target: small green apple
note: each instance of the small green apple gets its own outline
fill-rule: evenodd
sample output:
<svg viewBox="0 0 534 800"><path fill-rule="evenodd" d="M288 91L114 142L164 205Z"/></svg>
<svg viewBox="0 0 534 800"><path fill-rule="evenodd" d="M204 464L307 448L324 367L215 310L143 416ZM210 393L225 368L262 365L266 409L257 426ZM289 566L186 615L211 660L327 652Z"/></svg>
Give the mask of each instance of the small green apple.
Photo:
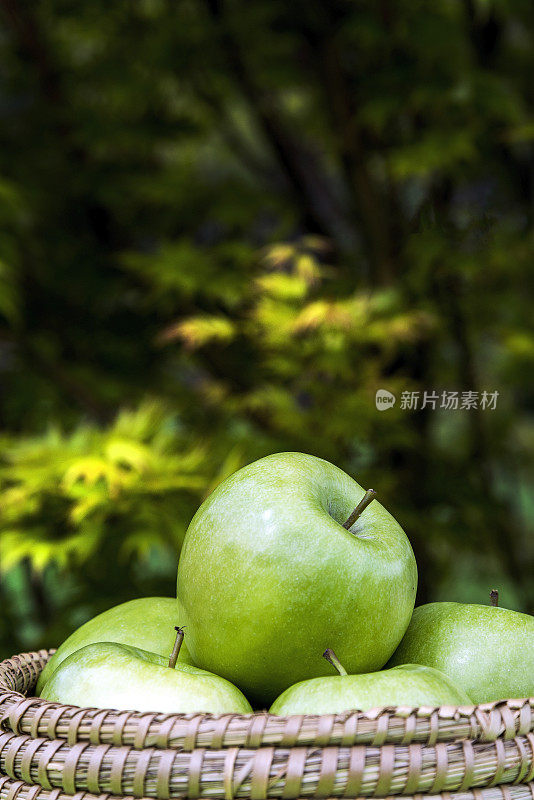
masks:
<svg viewBox="0 0 534 800"><path fill-rule="evenodd" d="M269 713L287 716L299 714L330 714L353 710L367 711L372 708L387 706L429 706L436 707L444 705L472 705L470 698L444 674L432 668L411 664L406 664L390 669L364 674L348 675L333 652L329 649L323 654L338 670L338 676L320 677L300 682L287 689L274 701Z"/></svg>
<svg viewBox="0 0 534 800"><path fill-rule="evenodd" d="M56 669L45 685L41 697L51 702L75 706L170 713L251 713L252 709L243 694L225 679L187 664L179 663L173 667L169 659L136 647L110 642L100 642L87 645L69 655Z"/></svg>
<svg viewBox="0 0 534 800"><path fill-rule="evenodd" d="M429 666L441 670L466 691L475 703L483 703L509 698L534 697L534 617L508 609L475 604L463 604L451 602L434 602L416 608L406 634L389 662L390 666L410 662Z"/></svg>
<svg viewBox="0 0 534 800"><path fill-rule="evenodd" d="M188 627L188 644L194 663L234 682L259 706L264 706L297 681L326 674L328 668L319 655L330 642L353 673L380 669L396 648L409 622L415 600L417 573L412 547L401 527L383 506L339 468L319 458L301 453L279 453L262 459L239 470L218 486L197 511L186 534L178 569L178 597L183 606Z"/></svg>
<svg viewBox="0 0 534 800"><path fill-rule="evenodd" d="M36 693L40 694L47 681L59 664L72 653L91 643L106 641L141 647L162 656L168 655L172 648L175 637L174 627L183 623L183 613L176 599L163 597L148 597L135 599L113 607L86 622L71 634L61 645L45 666L37 682ZM180 662L191 663L190 655L185 644L180 651Z"/></svg>

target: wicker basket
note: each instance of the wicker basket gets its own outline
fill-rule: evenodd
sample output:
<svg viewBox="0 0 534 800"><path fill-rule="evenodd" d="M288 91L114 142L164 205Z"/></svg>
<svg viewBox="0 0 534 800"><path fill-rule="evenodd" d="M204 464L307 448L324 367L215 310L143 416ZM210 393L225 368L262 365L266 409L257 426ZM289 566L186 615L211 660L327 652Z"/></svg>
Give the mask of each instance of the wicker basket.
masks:
<svg viewBox="0 0 534 800"><path fill-rule="evenodd" d="M0 663L0 800L83 800L103 799L111 796L143 798L248 798L252 800L343 797L378 797L435 795L450 800L534 800L534 698L467 707L380 708L366 713L355 712L338 715L278 717L263 713L251 715L170 715L60 706L29 695L42 668L53 651L41 651L17 656Z"/></svg>

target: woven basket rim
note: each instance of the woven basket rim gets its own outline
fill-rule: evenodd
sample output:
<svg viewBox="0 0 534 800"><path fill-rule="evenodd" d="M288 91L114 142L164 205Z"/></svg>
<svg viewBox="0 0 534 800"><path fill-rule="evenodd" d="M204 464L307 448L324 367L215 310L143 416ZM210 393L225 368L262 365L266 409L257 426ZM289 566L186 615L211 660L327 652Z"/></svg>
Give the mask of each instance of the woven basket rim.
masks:
<svg viewBox="0 0 534 800"><path fill-rule="evenodd" d="M43 727L40 722L47 722L47 735L51 738L66 738L71 721L75 720L81 735L88 725L94 727L95 720L101 721L104 737L113 738L112 730L121 725L127 739L135 739L135 731L161 727L183 732L177 736L186 742L193 728L208 738L211 734L223 746L235 746L241 734L245 746L264 743L293 745L322 740L341 744L348 731L360 742L379 745L389 742L425 741L429 743L469 738L485 741L530 734L534 731L534 697L502 700L489 703L457 706L384 706L365 711L350 710L337 714L280 716L261 711L245 714L216 715L207 713L172 714L83 707L53 703L26 693L34 686L40 672L55 650L51 649L19 654L0 662L0 725L21 733L31 728L37 718L39 731ZM292 733L287 737L288 727Z"/></svg>
<svg viewBox="0 0 534 800"><path fill-rule="evenodd" d="M428 796L418 794L401 796L401 800L422 800L426 797L430 800L534 800L534 784L515 784L498 785L455 792L450 792ZM25 783L21 780L15 780L0 772L0 800L73 800L73 796L58 789L49 790L38 785ZM76 793L76 800L139 800L132 796L118 796L107 793L96 795L84 790ZM324 800L340 800L340 797L329 797ZM297 798L297 800L310 800L310 798ZM140 800L149 800L149 798L141 798Z"/></svg>
<svg viewBox="0 0 534 800"><path fill-rule="evenodd" d="M319 798L403 797L415 800L534 800L534 698L503 701L482 706L427 708L381 708L368 712L348 712L338 715L280 717L263 712L248 714L158 714L65 706L28 695L52 652L44 650L17 655L0 663L0 800L77 800L178 799L203 800L315 800Z"/></svg>

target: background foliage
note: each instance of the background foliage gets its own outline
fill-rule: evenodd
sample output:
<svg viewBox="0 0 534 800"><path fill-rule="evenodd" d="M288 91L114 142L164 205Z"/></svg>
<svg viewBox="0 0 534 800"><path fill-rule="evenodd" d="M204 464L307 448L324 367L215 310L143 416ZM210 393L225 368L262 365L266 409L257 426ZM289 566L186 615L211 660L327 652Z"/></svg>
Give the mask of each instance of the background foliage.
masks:
<svg viewBox="0 0 534 800"><path fill-rule="evenodd" d="M420 567L419 601L446 598L484 602L495 585L507 606L534 612L532 500L533 386L532 261L534 234L534 8L525 0L466 0L404 1L284 0L76 0L0 0L0 114L0 654L57 643L75 626L99 610L139 594L173 594L177 553L196 504L227 474L252 459L277 450L299 449L330 459L378 492L411 536ZM499 391L496 410L402 409L402 391ZM395 408L377 412L374 393L381 388L397 394Z"/></svg>

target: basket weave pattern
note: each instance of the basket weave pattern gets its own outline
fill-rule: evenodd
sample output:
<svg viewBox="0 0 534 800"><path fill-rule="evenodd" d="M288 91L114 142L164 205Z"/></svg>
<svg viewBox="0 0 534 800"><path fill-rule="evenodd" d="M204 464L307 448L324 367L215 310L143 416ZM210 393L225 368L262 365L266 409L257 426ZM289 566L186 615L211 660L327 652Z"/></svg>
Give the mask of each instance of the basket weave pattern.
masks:
<svg viewBox="0 0 534 800"><path fill-rule="evenodd" d="M41 670L53 651L41 651L17 656L0 663L0 800L97 800L110 796L141 798L222 798L249 798L253 800L343 797L375 797L441 795L444 800L534 800L534 699L461 707L386 708L335 715L279 717L260 712L253 715L170 715L81 708L50 703L30 695Z"/></svg>

